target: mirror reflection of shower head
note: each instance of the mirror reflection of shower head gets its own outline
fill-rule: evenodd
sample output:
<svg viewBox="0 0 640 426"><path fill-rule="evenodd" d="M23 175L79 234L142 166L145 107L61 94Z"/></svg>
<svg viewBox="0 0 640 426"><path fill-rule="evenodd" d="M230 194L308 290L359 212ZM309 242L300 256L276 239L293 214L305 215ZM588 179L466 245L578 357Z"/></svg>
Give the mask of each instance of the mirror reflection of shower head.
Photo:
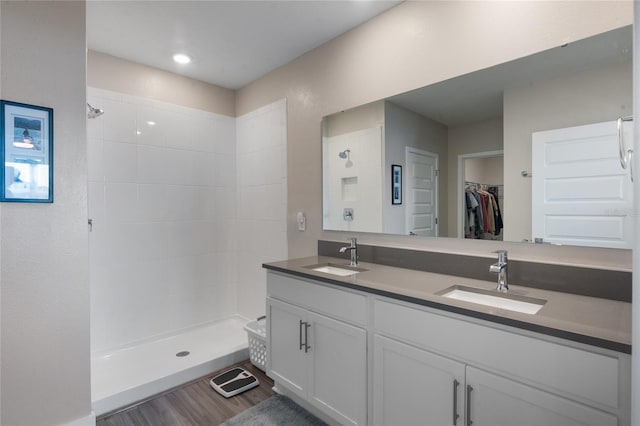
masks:
<svg viewBox="0 0 640 426"><path fill-rule="evenodd" d="M339 157L343 159L347 159L349 152L350 154L350 149L347 149L343 151L338 153Z"/></svg>
<svg viewBox="0 0 640 426"><path fill-rule="evenodd" d="M87 116L89 119L93 119L105 113L104 112L102 109L92 107L88 102L87 105L88 109Z"/></svg>

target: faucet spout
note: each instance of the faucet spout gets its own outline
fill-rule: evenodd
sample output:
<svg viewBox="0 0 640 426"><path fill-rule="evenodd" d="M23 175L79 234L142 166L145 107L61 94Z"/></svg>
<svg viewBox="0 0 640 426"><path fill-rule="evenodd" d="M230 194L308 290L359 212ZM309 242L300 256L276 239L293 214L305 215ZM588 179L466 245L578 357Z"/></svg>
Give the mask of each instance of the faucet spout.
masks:
<svg viewBox="0 0 640 426"><path fill-rule="evenodd" d="M489 271L498 274L498 281L496 291L504 293L508 292L507 266L507 250L501 250L497 252L498 254L498 262L489 266Z"/></svg>
<svg viewBox="0 0 640 426"><path fill-rule="evenodd" d="M350 251L350 266L356 266L358 265L357 244L357 240L355 237L350 239L351 244L350 245L350 246L341 247L339 250L340 253L345 253L346 251Z"/></svg>

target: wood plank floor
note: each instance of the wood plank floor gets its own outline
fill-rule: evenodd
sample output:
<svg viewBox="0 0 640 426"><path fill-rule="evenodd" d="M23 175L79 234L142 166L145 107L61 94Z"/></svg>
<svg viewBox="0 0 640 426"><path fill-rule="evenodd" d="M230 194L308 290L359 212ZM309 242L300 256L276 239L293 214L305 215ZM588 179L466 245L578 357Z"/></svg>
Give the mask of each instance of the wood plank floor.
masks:
<svg viewBox="0 0 640 426"><path fill-rule="evenodd" d="M215 392L209 385L209 380L220 372L213 373L119 412L102 416L97 419L97 426L127 426L131 425L140 426L205 426L218 425L228 419L268 398L273 394L273 381L247 360L235 365L246 369L254 374L260 382L259 386L234 397L227 399Z"/></svg>

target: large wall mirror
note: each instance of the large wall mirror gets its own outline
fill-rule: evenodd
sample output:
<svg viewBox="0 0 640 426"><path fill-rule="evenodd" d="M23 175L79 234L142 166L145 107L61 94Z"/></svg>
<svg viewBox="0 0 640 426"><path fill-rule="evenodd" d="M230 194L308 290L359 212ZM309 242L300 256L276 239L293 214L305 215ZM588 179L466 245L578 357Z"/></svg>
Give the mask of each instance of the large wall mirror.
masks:
<svg viewBox="0 0 640 426"><path fill-rule="evenodd" d="M628 26L522 58L327 116L322 121L323 195L323 229L343 231L544 243L621 248L629 248L632 184L629 171L621 169L619 157L618 117L632 117L632 27ZM630 140L631 124L623 120L622 135Z"/></svg>

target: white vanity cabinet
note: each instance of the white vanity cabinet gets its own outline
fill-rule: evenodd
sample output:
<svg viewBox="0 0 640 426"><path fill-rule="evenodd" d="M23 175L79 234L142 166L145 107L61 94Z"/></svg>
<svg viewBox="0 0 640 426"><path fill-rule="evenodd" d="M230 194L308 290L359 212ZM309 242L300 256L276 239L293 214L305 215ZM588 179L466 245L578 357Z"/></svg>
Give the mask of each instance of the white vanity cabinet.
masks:
<svg viewBox="0 0 640 426"><path fill-rule="evenodd" d="M618 424L616 416L537 389L400 342L380 336L374 336L374 375L373 390L374 396L373 421L374 425L393 425L397 426L430 425L438 426L451 425L499 426L530 425L551 426L555 425L614 426Z"/></svg>
<svg viewBox="0 0 640 426"><path fill-rule="evenodd" d="M283 386L342 424L366 425L367 389L366 382L367 334L364 328L357 326L367 318L358 316L357 311L366 312L366 297L310 283L305 281L270 273L268 279L267 317L268 321L268 349L267 370L278 386ZM343 309L352 304L349 310L339 313L335 312L336 307Z"/></svg>
<svg viewBox="0 0 640 426"><path fill-rule="evenodd" d="M309 407L318 409L339 424L500 426L537 425L551 426L580 425L607 426L631 424L631 360L627 354L492 322L367 292L341 288L321 281L270 271L267 275L267 313L268 318L267 369L277 388L295 395Z"/></svg>
<svg viewBox="0 0 640 426"><path fill-rule="evenodd" d="M373 423L377 425L451 425L496 426L533 425L548 426L581 425L604 426L629 423L630 402L628 378L630 363L628 355L577 344L563 344L552 339L546 340L524 334L507 331L508 327L492 327L460 319L425 308L380 300L374 300L373 373Z"/></svg>

